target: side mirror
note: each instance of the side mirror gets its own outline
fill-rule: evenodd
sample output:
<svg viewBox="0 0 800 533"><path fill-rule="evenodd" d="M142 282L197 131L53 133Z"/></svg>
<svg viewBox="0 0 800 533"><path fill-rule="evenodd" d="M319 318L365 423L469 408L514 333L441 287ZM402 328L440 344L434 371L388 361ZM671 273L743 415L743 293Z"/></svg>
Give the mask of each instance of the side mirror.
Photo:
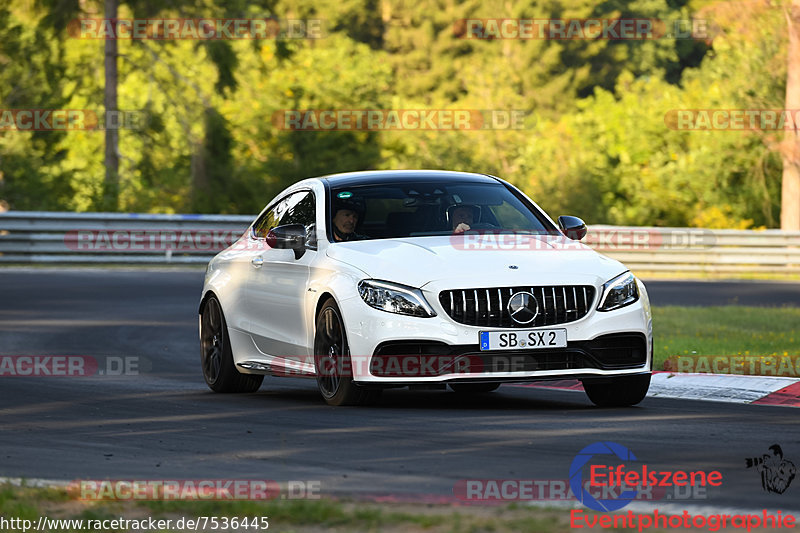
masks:
<svg viewBox="0 0 800 533"><path fill-rule="evenodd" d="M587 233L587 227L583 220L577 217L563 215L558 217L558 224L559 228L568 238L580 241Z"/></svg>
<svg viewBox="0 0 800 533"><path fill-rule="evenodd" d="M300 224L286 224L274 228L267 234L266 241L271 248L282 249L292 249L295 253L295 259L299 259L305 253L306 247L306 229L304 225Z"/></svg>

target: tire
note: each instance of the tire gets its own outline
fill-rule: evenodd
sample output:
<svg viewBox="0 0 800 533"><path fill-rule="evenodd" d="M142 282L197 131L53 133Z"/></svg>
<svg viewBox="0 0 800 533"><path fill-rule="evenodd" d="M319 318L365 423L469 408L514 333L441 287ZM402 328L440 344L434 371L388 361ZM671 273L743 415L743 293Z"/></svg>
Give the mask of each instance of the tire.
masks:
<svg viewBox="0 0 800 533"><path fill-rule="evenodd" d="M326 403L333 406L358 405L370 405L376 403L380 398L382 390L365 388L358 385L352 380L352 367L345 329L340 311L335 301L331 298L324 303L317 317L314 344L314 355L318 389Z"/></svg>
<svg viewBox="0 0 800 533"><path fill-rule="evenodd" d="M591 401L596 405L600 407L618 407L631 406L639 403L644 399L649 388L651 378L650 374L629 376L614 378L609 382L595 382L591 380L586 380L583 382L584 390Z"/></svg>
<svg viewBox="0 0 800 533"><path fill-rule="evenodd" d="M487 383L452 383L448 385L454 392L462 394L477 394L493 392L500 386L500 383L492 382Z"/></svg>
<svg viewBox="0 0 800 533"><path fill-rule="evenodd" d="M213 391L221 393L249 393L257 391L263 381L264 375L244 374L239 372L234 365L226 321L219 302L215 296L210 296L201 310L201 366L206 383Z"/></svg>

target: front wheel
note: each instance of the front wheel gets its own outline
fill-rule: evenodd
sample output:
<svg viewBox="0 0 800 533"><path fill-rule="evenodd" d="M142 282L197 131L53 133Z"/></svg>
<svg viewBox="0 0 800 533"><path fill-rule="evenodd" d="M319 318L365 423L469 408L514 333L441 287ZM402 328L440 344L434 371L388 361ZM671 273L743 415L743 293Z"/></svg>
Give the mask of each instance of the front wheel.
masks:
<svg viewBox="0 0 800 533"><path fill-rule="evenodd" d="M589 379L583 381L584 390L591 401L599 407L619 407L635 405L641 402L645 397L649 388L651 377L650 373L642 375L626 376L614 378L609 381L593 381Z"/></svg>
<svg viewBox="0 0 800 533"><path fill-rule="evenodd" d="M201 313L201 366L206 383L214 392L229 393L247 393L257 391L263 380L263 375L242 374L236 368L234 364L227 327L220 303L215 296L210 296L206 302Z"/></svg>
<svg viewBox="0 0 800 533"><path fill-rule="evenodd" d="M314 343L315 367L317 378L318 389L327 403L334 406L375 404L379 399L382 391L378 389L367 389L356 384L352 378L353 371L347 338L340 310L332 298L325 302L317 318Z"/></svg>

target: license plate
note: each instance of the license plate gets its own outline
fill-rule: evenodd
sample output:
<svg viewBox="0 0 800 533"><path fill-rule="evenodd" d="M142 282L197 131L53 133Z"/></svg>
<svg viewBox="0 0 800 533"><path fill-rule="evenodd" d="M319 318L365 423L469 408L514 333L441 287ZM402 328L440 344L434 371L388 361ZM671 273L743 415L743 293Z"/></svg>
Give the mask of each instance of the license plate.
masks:
<svg viewBox="0 0 800 533"><path fill-rule="evenodd" d="M482 351L491 350L506 350L560 348L567 347L567 340L566 329L549 329L545 330L537 329L526 329L523 330L480 332L480 348Z"/></svg>

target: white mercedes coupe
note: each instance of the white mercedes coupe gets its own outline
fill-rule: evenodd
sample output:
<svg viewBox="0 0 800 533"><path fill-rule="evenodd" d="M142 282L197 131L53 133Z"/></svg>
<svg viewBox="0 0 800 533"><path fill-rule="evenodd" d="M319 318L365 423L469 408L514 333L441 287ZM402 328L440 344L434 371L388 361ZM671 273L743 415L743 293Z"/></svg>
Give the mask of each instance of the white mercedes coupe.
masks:
<svg viewBox="0 0 800 533"><path fill-rule="evenodd" d="M202 372L209 387L216 392L255 392L266 375L314 378L325 401L332 406L376 403L384 388L449 388L461 394L489 393L504 383L570 379L580 380L590 400L598 406L625 406L640 403L649 388L652 365L652 319L645 286L621 263L601 255L579 242L588 230L578 217L560 216L557 223L520 190L497 177L458 171L360 171L303 180L286 189L271 201L242 236L208 263L199 309Z"/></svg>

